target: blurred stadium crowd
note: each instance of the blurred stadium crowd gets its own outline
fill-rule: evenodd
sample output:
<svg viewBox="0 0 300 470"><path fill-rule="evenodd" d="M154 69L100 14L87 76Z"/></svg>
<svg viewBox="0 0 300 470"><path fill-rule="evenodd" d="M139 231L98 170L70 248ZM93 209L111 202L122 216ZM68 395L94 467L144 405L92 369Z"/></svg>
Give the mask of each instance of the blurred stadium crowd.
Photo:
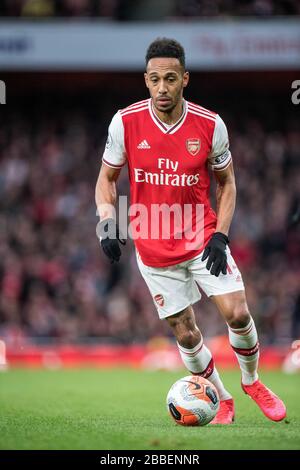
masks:
<svg viewBox="0 0 300 470"><path fill-rule="evenodd" d="M7 114L0 117L0 336L10 343L32 337L41 342L47 337L66 342L102 337L110 341L128 342L145 340L156 335L170 335L166 322L159 321L148 290L137 268L132 240L128 241L119 264L110 265L102 253L95 232L97 220L94 199L94 191L109 121L116 110L110 101L102 101L101 111L91 113L91 109L62 103L60 109L52 112L47 108L34 113L29 107L21 108L7 107ZM258 324L261 343L286 342L299 334L300 312L299 291L300 279L299 253L300 241L299 227L293 226L292 216L299 201L300 175L299 171L300 151L300 135L293 121L273 122L271 127L260 117L249 117L246 106L242 119L230 106L223 115L229 128L232 152L237 176L238 202L230 236L232 251L244 276L250 308ZM224 323L218 315L214 306L204 297L195 308L204 334L210 336L227 332ZM119 194L128 194L127 170L123 168L119 185Z"/></svg>
<svg viewBox="0 0 300 470"><path fill-rule="evenodd" d="M109 18L117 20L159 20L186 17L229 17L237 15L242 16L268 17L275 15L300 15L300 5L298 0L162 0L47 0L1 0L0 5L0 16L49 18L54 17L96 17Z"/></svg>

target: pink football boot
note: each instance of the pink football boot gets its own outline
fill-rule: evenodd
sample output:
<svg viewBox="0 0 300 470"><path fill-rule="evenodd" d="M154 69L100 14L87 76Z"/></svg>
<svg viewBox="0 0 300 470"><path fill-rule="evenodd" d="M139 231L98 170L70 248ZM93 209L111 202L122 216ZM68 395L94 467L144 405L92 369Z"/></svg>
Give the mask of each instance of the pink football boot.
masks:
<svg viewBox="0 0 300 470"><path fill-rule="evenodd" d="M257 404L266 417L274 421L279 421L283 420L286 416L286 408L282 400L269 389L259 380L257 380L251 385L246 385L242 384L242 388L246 394L250 396Z"/></svg>
<svg viewBox="0 0 300 470"><path fill-rule="evenodd" d="M210 424L232 424L234 420L234 402L232 398L229 399L220 401L220 406L218 411L215 417L211 422Z"/></svg>

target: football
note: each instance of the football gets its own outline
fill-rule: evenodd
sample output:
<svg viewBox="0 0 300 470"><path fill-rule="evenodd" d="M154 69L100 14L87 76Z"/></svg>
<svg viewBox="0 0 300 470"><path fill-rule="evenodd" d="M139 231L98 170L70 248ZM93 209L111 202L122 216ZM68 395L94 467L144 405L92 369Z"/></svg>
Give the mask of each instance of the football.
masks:
<svg viewBox="0 0 300 470"><path fill-rule="evenodd" d="M178 424L186 426L202 426L208 424L215 416L219 408L219 398L218 393L214 385L206 379L200 376L191 375L182 378L175 382L170 389L167 396L167 407L169 412L172 417Z"/></svg>

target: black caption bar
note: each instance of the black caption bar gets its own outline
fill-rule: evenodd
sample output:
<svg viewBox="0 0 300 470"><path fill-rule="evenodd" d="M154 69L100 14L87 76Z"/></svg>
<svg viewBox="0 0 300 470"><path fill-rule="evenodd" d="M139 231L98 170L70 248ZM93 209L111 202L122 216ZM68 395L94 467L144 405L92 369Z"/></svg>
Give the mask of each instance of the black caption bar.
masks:
<svg viewBox="0 0 300 470"><path fill-rule="evenodd" d="M176 465L199 466L205 464L211 465L215 462L220 463L223 469L227 462L232 468L239 466L244 466L245 462L250 463L264 463L269 464L272 462L280 463L295 462L299 461L300 451L217 451L193 450L182 451L176 450L156 451L150 450L136 451L132 450L116 451L91 450L83 451L61 451L57 450L49 451L19 451L5 450L0 452L0 464L16 464L24 466L38 464L39 468L42 466L51 466L60 464L65 465L69 464L82 465L84 470L88 470L88 468L100 468L105 465L115 466L125 468L147 467L149 465Z"/></svg>

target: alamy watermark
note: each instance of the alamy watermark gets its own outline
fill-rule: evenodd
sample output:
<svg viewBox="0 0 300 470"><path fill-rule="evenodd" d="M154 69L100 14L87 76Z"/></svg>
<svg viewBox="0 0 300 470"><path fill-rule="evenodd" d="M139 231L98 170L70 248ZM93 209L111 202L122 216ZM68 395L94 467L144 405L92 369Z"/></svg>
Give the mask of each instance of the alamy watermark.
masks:
<svg viewBox="0 0 300 470"><path fill-rule="evenodd" d="M300 80L294 80L292 83L291 88L296 91L292 92L291 100L294 105L298 105L300 102Z"/></svg>
<svg viewBox="0 0 300 470"><path fill-rule="evenodd" d="M119 230L122 239L130 238L134 240L140 239L147 240L185 240L186 249L196 249L204 243L204 204L184 204L174 203L170 205L166 203L145 205L140 203L128 205L128 200L127 196L120 196L118 199L117 209L113 206L109 204L101 204L101 213L102 219L111 218L118 221ZM98 238L104 238L106 234L100 233L100 222L97 224L96 231ZM117 234L110 231L109 238L117 238ZM128 215L131 220L128 225Z"/></svg>
<svg viewBox="0 0 300 470"><path fill-rule="evenodd" d="M6 86L4 81L0 80L0 104L6 104Z"/></svg>

